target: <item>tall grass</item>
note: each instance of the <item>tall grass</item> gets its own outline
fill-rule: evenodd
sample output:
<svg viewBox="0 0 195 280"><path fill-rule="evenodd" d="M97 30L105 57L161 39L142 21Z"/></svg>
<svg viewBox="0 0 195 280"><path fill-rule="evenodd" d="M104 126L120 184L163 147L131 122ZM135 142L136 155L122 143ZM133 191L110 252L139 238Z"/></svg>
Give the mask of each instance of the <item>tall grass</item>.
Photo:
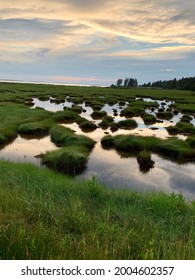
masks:
<svg viewBox="0 0 195 280"><path fill-rule="evenodd" d="M54 173L46 169L40 169L32 165L16 164L5 162L0 162L0 205L1 209L0 222L0 259L7 259L195 259L195 203L187 204L182 195L158 193L143 193L111 190L103 188L95 179L88 181L80 181Z"/></svg>

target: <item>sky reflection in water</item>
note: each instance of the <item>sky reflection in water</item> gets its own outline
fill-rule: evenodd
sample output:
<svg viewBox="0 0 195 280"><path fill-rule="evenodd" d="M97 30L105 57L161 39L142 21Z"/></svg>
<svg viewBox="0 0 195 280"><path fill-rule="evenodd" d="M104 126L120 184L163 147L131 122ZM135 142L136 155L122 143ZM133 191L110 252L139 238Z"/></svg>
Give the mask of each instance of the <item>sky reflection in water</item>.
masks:
<svg viewBox="0 0 195 280"><path fill-rule="evenodd" d="M145 125L141 117L133 117L138 125L136 129L130 130L120 129L113 133L109 128L105 130L98 128L95 131L87 133L88 136L94 139L97 143L90 155L86 170L77 178L81 179L90 178L95 175L99 181L109 187L124 189L134 189L144 191L153 191L178 192L182 192L187 199L191 200L195 199L195 165L191 164L179 165L153 154L151 159L155 161L154 167L147 173L143 173L139 170L139 166L135 157L123 158L114 150L106 150L102 149L100 142L102 138L108 133L112 135L125 134L132 134L144 136L155 136L166 139L169 135L165 127L176 124L182 116L180 112L178 115L173 117L170 121L165 120L161 123L156 123L152 125ZM18 162L30 162L39 166L41 165L41 160L35 156L48 151L58 149L50 140L50 137L45 137L41 139L34 139L28 140L19 136L11 144L0 150L0 157L7 160ZM34 97L34 108L39 107L55 112L61 110L65 107L71 107L73 103L66 101L60 104L56 104L50 101L41 101ZM117 110L118 116L113 120L116 122L126 118L120 116L120 112L127 104L123 107L116 104L113 106L106 105L101 109L106 111L108 115L113 116L113 109ZM93 122L98 125L101 120L93 120L91 116L92 109L83 103L82 106L87 112L79 114L83 117ZM86 135L86 132L83 132L76 123L63 125L74 130L76 134ZM185 136L179 136L179 138L185 139ZM161 105L162 101L156 101ZM168 102L167 105L168 106L173 102ZM149 113L153 113L149 110L145 110ZM154 100L147 99L149 102Z"/></svg>

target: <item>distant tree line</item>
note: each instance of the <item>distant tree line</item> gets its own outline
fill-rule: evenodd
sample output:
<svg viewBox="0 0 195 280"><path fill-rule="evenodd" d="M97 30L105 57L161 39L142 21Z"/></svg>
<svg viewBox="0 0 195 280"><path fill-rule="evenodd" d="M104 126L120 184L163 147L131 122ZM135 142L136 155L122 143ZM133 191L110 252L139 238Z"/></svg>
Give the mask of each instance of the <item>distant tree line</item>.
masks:
<svg viewBox="0 0 195 280"><path fill-rule="evenodd" d="M195 91L195 77L191 77L185 78L184 77L182 78L177 80L175 77L173 80L167 80L161 81L161 80L151 83L152 82L146 83L140 86L145 87L156 87L166 89L171 89L188 90Z"/></svg>
<svg viewBox="0 0 195 280"><path fill-rule="evenodd" d="M136 87L138 86L138 82L136 78L129 78L121 79L121 78L117 80L117 82L116 86L120 87L124 86L122 87ZM112 87L116 85L111 85Z"/></svg>

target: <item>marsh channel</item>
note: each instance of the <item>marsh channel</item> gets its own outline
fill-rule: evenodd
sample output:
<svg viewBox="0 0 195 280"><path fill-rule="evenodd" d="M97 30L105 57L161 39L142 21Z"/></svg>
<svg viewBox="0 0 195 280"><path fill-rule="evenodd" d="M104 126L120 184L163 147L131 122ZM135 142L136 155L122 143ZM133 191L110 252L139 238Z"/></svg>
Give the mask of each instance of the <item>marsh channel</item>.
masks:
<svg viewBox="0 0 195 280"><path fill-rule="evenodd" d="M136 157L126 156L121 156L114 150L104 150L101 144L101 139L107 134L112 135L131 134L143 136L155 136L161 138L169 138L170 136L166 129L166 127L175 125L182 118L182 113L175 114L170 120L162 120L150 125L146 125L141 117L133 117L137 124L136 129L120 129L112 132L110 128L104 129L98 126L101 121L100 119L93 119L91 115L94 110L89 106L84 103L78 104L83 110L80 116L96 124L97 128L93 131L89 132L84 131L79 127L77 123L60 124L71 129L77 134L86 135L97 142L89 157L87 166L83 173L76 177L80 179L89 179L94 176L103 184L108 187L144 191L149 191L153 190L158 191L182 193L188 200L195 200L195 164L191 163L183 164L178 164L152 153L152 159L155 165L147 172L142 172L137 161ZM0 157L3 159L18 162L30 162L39 166L43 166L39 155L47 151L58 149L51 141L49 136L38 139L34 139L24 138L19 135L14 141L0 150ZM42 101L37 98L33 98L33 105L31 109L38 107L54 112L60 111L67 107L71 107L73 103L66 100L62 103L56 104L52 97L47 101ZM128 105L128 101L124 105L115 104L112 106L105 104L101 110L104 110L108 116L112 116L115 123L126 118L120 115L121 111ZM157 111L162 107L166 110L175 101L159 100L153 100L149 98L143 98L143 102L158 102L158 108L152 110L146 109L147 113L156 116ZM185 135L177 135L178 138L185 140ZM191 122L195 126L195 119L193 115Z"/></svg>

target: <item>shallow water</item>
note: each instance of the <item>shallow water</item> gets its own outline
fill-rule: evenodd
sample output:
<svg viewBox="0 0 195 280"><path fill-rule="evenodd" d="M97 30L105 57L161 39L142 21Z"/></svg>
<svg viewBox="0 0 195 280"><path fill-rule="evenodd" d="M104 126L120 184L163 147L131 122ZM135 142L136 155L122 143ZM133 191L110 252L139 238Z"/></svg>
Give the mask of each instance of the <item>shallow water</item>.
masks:
<svg viewBox="0 0 195 280"><path fill-rule="evenodd" d="M157 155L152 154L152 159L155 163L154 168L151 168L147 174L140 171L139 166L135 157L123 158L114 150L106 150L102 149L101 144L97 143L89 158L86 170L82 174L77 177L80 179L88 179L94 176L101 182L107 186L120 189L127 189L143 191L164 191L168 193L173 192L173 191L178 193L182 192L185 197L190 200L195 199L195 165L191 164L179 165L173 162L163 159Z"/></svg>
<svg viewBox="0 0 195 280"><path fill-rule="evenodd" d="M0 158L6 160L14 162L19 162L32 163L41 166L41 161L40 157L39 157L41 153L45 153L47 151L55 150L58 148L50 141L50 137L46 137L39 139L26 139L19 136L10 144L9 144L4 148L0 150Z"/></svg>
<svg viewBox="0 0 195 280"><path fill-rule="evenodd" d="M100 142L102 138L107 134L113 135L126 134L132 134L144 136L154 136L162 138L166 138L170 137L166 129L167 126L174 125L180 120L183 114L179 113L170 120L163 120L152 125L145 125L141 117L136 117L132 118L137 122L137 128L130 130L120 129L114 133L109 128L104 130L100 128L88 133L82 131L76 123L63 125L74 130L76 134L87 135L97 142L89 157L88 163L86 169L81 175L77 176L79 179L90 178L95 175L98 180L107 186L112 188L129 189L145 191L149 191L153 190L157 191L174 192L182 192L185 197L190 200L195 200L195 164L190 164L180 165L162 158L152 153L152 159L155 163L154 167L148 172L144 173L140 171L139 166L135 157L122 158L115 150L106 150L102 149ZM50 137L45 137L41 139L32 139L28 140L18 136L13 142L0 150L0 158L17 162L30 162L41 167L41 160L38 155L47 151L58 149L50 140ZM70 107L74 104L65 100L60 104L55 104L51 98L47 101L41 101L34 97L33 102L35 103L32 108L40 107L53 112L61 110L65 107ZM108 115L113 116L113 110L117 110L117 116L114 116L114 121L117 122L126 118L120 116L121 110L129 104L126 102L125 106L120 106L116 103L113 107L107 104L101 109L106 111ZM83 103L79 104L85 111L79 115L93 122L98 125L102 120L93 120L91 116L92 108ZM167 109L172 103L171 100L164 105ZM157 100L160 107L165 100ZM145 111L155 115L155 111L147 110ZM186 136L178 135L177 138L185 139ZM154 100L148 98L143 100L149 102ZM193 117L192 123L195 122Z"/></svg>

